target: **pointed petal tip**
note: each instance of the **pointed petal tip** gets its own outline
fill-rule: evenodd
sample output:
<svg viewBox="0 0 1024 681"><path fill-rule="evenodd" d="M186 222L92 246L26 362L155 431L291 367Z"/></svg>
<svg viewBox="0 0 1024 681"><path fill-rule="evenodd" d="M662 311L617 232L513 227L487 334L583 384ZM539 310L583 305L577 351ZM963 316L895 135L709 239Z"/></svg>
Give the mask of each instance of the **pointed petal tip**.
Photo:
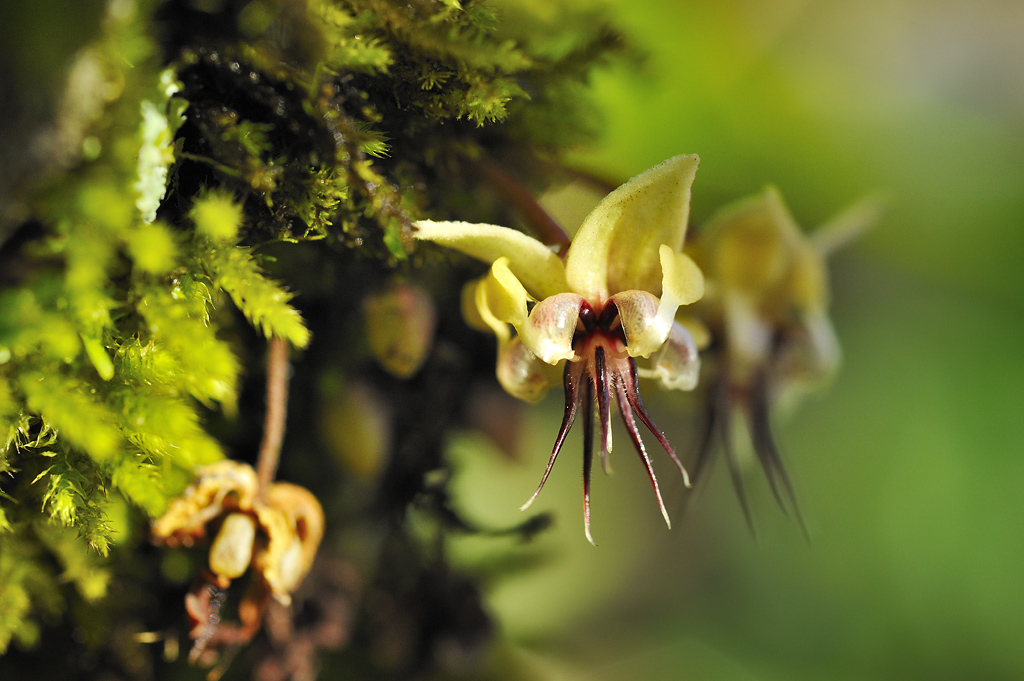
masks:
<svg viewBox="0 0 1024 681"><path fill-rule="evenodd" d="M413 239L428 241L450 248L487 263L493 263L502 256L508 257L508 268L512 273L532 295L543 298L568 290L562 260L543 243L517 230L497 225L472 223L457 221L438 221L423 220L414 222Z"/></svg>
<svg viewBox="0 0 1024 681"><path fill-rule="evenodd" d="M659 508L668 528L671 529L671 521L659 489L658 489L656 480L652 480L656 497Z"/></svg>
<svg viewBox="0 0 1024 681"><path fill-rule="evenodd" d="M685 467L680 466L680 470L684 481L684 486L688 489L692 489L693 486L691 482L691 479Z"/></svg>
<svg viewBox="0 0 1024 681"><path fill-rule="evenodd" d="M883 218L891 206L891 198L886 192L880 190L870 193L815 230L809 237L822 256L828 257L858 238L866 232L874 228Z"/></svg>
<svg viewBox="0 0 1024 681"><path fill-rule="evenodd" d="M525 503L520 507L519 511L525 511L530 508L530 507L538 496L543 486L543 482L541 485Z"/></svg>
<svg viewBox="0 0 1024 681"><path fill-rule="evenodd" d="M660 283L659 245L667 244L675 251L681 250L689 217L690 188L694 180L698 159L695 155L679 155L641 173L607 195L587 217L576 234L565 258L566 276L571 289L588 297L603 298L624 290L656 290Z"/></svg>

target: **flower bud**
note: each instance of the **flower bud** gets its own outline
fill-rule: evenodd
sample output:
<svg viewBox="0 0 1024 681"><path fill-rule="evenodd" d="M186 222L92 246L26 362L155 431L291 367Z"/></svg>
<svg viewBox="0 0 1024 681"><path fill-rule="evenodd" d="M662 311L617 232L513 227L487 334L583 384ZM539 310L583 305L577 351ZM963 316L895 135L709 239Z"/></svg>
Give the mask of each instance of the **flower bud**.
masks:
<svg viewBox="0 0 1024 681"><path fill-rule="evenodd" d="M432 344L436 325L436 313L433 301L423 289L413 284L401 283L368 297L365 303L365 328L371 352L384 369L398 378L409 378L417 372L425 360Z"/></svg>

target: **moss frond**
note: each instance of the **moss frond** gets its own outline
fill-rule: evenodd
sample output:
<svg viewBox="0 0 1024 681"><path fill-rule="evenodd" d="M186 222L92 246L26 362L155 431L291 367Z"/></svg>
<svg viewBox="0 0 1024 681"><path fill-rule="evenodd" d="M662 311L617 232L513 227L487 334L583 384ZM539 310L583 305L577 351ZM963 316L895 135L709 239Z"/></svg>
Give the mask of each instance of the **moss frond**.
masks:
<svg viewBox="0 0 1024 681"><path fill-rule="evenodd" d="M30 410L39 415L53 428L57 435L83 450L99 463L109 461L121 447L121 437L115 425L116 417L106 404L92 396L92 391L77 380L57 374L37 372L31 372L21 376L20 385Z"/></svg>
<svg viewBox="0 0 1024 681"><path fill-rule="evenodd" d="M126 236L126 249L136 268L144 274L157 275L164 275L174 268L176 264L179 248L173 233L167 226L158 221L139 225Z"/></svg>
<svg viewBox="0 0 1024 681"><path fill-rule="evenodd" d="M42 542L58 560L61 568L59 579L64 582L73 584L81 597L88 602L94 602L107 595L111 579L111 571L94 552L84 550L74 532L48 524L39 523L35 527L36 534Z"/></svg>
<svg viewBox="0 0 1024 681"><path fill-rule="evenodd" d="M205 300L208 293L204 288L180 280L170 291L154 287L145 293L138 307L139 312L145 323L142 338L128 342L126 350L118 353L130 377L142 383L163 384L170 388L192 395L203 403L219 402L223 405L233 405L240 368L237 359L228 344L218 338L214 328L208 325L205 318ZM202 315L196 314L198 307L203 307Z"/></svg>
<svg viewBox="0 0 1024 681"><path fill-rule="evenodd" d="M232 246L220 246L210 243L206 250L203 263L214 285L224 290L253 325L259 328L268 339L274 336L286 339L297 348L305 348L310 340L310 334L299 313L289 302L293 296L274 282L264 276L249 249Z"/></svg>
<svg viewBox="0 0 1024 681"><path fill-rule="evenodd" d="M0 543L0 653L4 653L12 641L26 648L35 645L40 638L40 627L31 616L35 614L49 616L56 615L64 609L65 603L52 570L31 528L26 528L26 532L4 537L4 541Z"/></svg>
<svg viewBox="0 0 1024 681"><path fill-rule="evenodd" d="M130 442L143 452L164 464L172 464L187 470L222 459L223 453L219 443L203 429L198 416L190 404L180 397L166 394L149 394L140 390L122 390L118 396L122 406L122 427Z"/></svg>

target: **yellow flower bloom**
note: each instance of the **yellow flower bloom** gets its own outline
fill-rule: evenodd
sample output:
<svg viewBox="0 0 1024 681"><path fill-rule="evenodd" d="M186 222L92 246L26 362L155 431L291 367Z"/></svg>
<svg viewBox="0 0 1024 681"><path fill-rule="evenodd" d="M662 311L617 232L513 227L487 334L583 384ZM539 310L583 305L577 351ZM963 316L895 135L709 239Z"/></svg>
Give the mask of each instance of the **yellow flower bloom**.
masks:
<svg viewBox="0 0 1024 681"><path fill-rule="evenodd" d="M603 199L584 221L562 259L546 245L517 231L501 226L455 222L418 221L415 237L444 245L491 264L489 274L469 287L463 305L469 323L493 332L499 340L497 378L510 394L533 403L561 380L566 394L565 416L539 487L523 508L529 507L542 488L581 405L584 424L584 519L586 536L591 543L589 497L595 403L600 429L600 457L605 468L611 448L610 405L613 395L627 430L646 469L665 520L670 523L634 415L650 429L686 477L686 472L660 430L652 423L639 397L638 376L654 377L668 389L691 389L696 385L699 363L693 336L674 319L678 308L700 299L705 289L702 271L682 250L688 220L690 193L698 162L695 154L674 157L630 180ZM638 368L637 359L650 359L650 368ZM564 364L561 379L552 368Z"/></svg>

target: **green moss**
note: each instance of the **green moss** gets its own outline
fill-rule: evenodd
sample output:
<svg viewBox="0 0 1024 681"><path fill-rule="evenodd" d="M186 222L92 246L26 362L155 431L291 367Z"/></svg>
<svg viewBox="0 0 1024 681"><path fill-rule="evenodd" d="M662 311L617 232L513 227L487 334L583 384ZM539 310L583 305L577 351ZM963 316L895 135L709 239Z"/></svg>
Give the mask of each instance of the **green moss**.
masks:
<svg viewBox="0 0 1024 681"><path fill-rule="evenodd" d="M242 207L230 196L222 192L210 192L198 198L194 204L190 214L198 232L215 241L235 241L243 220Z"/></svg>
<svg viewBox="0 0 1024 681"><path fill-rule="evenodd" d="M141 224L127 236L126 247L128 253L137 269L143 274L162 275L167 273L176 265L178 253L178 247L173 234L167 226L158 222L146 224Z"/></svg>
<svg viewBox="0 0 1024 681"><path fill-rule="evenodd" d="M314 337L301 309L309 302L324 306L316 273L357 272L340 316L348 320L373 283L419 263L410 250L410 221L426 216L500 219L509 212L476 170L479 159L508 160L526 186L547 184L551 159L592 132L594 123L579 100L587 69L616 43L600 21L587 16L588 30L575 30L567 48L556 26L529 41L504 26L498 13L480 1L311 0L307 3L256 0L246 3L139 2L130 13L125 3L111 2L95 36L71 65L70 108L60 169L18 197L28 214L17 227L18 265L0 290L0 454L0 556L0 653L13 641L28 647L39 641L38 619L60 616L73 596L85 618L109 587L112 564L101 558L117 541L108 514L127 503L140 518L160 514L196 468L224 457L223 436L236 416L249 424L253 415L239 412L240 381L258 371L245 364L265 348L261 338L282 337L297 349L354 338L356 325ZM265 250L308 241L310 268L275 262ZM216 437L205 424L221 423Z"/></svg>

